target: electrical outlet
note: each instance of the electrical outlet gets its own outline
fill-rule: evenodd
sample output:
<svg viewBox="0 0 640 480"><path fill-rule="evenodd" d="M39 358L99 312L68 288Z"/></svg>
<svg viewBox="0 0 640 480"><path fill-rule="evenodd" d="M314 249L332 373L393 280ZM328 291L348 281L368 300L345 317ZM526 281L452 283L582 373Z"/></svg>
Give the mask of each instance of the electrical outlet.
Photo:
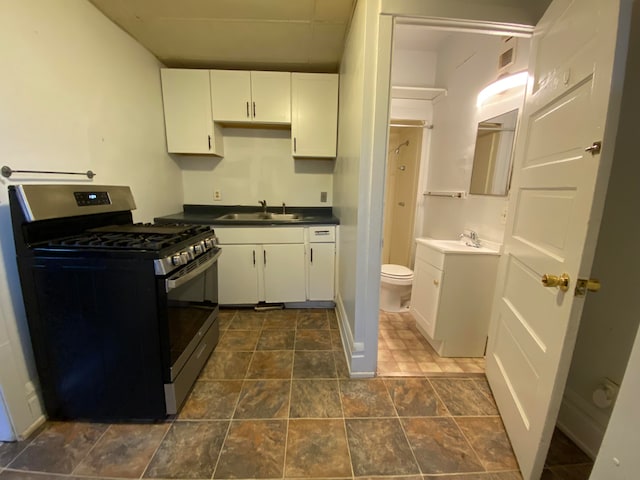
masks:
<svg viewBox="0 0 640 480"><path fill-rule="evenodd" d="M213 197L214 201L220 201L222 200L221 191L217 190L215 190L213 194Z"/></svg>
<svg viewBox="0 0 640 480"><path fill-rule="evenodd" d="M327 192L320 192L320 202L325 203L327 202Z"/></svg>

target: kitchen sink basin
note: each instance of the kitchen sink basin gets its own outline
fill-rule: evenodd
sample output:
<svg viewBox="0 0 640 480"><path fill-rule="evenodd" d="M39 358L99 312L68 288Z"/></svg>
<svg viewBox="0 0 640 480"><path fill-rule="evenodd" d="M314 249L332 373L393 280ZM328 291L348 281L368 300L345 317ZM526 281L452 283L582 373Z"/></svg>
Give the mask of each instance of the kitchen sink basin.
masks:
<svg viewBox="0 0 640 480"><path fill-rule="evenodd" d="M287 221L298 220L302 217L297 214L289 214L273 213L269 212L265 213L261 212L251 212L247 213L231 213L220 216L217 220L255 221L263 221L276 220Z"/></svg>
<svg viewBox="0 0 640 480"><path fill-rule="evenodd" d="M301 217L297 214L275 213L268 213L270 219L275 220L297 220Z"/></svg>

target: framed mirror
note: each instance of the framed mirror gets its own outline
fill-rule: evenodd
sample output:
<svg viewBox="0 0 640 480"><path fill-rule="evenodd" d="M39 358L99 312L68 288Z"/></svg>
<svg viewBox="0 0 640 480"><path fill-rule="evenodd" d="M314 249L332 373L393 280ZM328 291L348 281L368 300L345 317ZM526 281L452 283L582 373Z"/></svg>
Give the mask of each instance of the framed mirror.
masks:
<svg viewBox="0 0 640 480"><path fill-rule="evenodd" d="M516 109L483 121L478 124L471 180L469 194L483 195L506 196L508 191L511 169L513 148L518 114L518 110Z"/></svg>

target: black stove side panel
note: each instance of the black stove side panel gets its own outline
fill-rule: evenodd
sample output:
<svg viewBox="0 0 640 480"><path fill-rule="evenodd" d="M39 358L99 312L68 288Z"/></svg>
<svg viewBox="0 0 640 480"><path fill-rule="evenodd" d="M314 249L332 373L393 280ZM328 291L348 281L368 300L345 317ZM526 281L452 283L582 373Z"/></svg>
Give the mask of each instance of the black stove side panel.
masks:
<svg viewBox="0 0 640 480"><path fill-rule="evenodd" d="M151 262L132 259L67 258L22 257L18 259L31 338L46 409L50 418L61 419L114 420L149 420L166 418L166 411L156 304L155 278Z"/></svg>

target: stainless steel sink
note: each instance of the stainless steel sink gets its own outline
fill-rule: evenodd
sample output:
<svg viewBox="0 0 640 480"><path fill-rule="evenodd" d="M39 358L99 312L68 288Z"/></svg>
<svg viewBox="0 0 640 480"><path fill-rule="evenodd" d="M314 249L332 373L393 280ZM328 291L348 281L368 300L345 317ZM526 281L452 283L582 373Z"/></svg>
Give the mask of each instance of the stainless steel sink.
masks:
<svg viewBox="0 0 640 480"><path fill-rule="evenodd" d="M300 215L296 214L276 213L268 213L270 219L275 220L297 220L301 218Z"/></svg>
<svg viewBox="0 0 640 480"><path fill-rule="evenodd" d="M283 214L267 212L268 213L258 212L252 212L248 213L231 213L223 215L217 218L219 220L253 221L261 221L276 220L287 221L298 220L302 217L297 214Z"/></svg>

